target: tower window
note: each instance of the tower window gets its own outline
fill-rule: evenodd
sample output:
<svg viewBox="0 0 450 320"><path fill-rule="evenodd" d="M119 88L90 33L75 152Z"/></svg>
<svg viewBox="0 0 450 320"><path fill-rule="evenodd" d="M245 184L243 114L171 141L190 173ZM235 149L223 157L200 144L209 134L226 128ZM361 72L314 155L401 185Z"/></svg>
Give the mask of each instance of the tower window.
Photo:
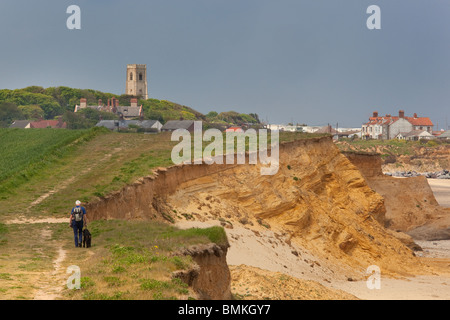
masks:
<svg viewBox="0 0 450 320"><path fill-rule="evenodd" d="M130 80L133 80L133 73L130 73Z"/></svg>
<svg viewBox="0 0 450 320"><path fill-rule="evenodd" d="M142 73L140 73L139 76L139 80L142 81L143 79Z"/></svg>

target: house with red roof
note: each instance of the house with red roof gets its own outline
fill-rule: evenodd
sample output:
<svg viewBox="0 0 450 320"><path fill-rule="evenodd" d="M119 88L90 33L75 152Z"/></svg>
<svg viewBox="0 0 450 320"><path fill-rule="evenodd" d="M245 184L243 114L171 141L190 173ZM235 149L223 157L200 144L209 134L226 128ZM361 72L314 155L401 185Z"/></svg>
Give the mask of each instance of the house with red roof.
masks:
<svg viewBox="0 0 450 320"><path fill-rule="evenodd" d="M227 132L234 132L243 133L244 131L241 127L233 126L228 128L224 131Z"/></svg>
<svg viewBox="0 0 450 320"><path fill-rule="evenodd" d="M394 116L387 114L384 116L380 116L376 110L370 118L368 122L362 125L362 137L368 139L393 139L400 133L405 134L414 131L425 131L431 134L434 125L428 117L419 117L416 113L411 117L406 117L404 111L400 109L398 116Z"/></svg>
<svg viewBox="0 0 450 320"><path fill-rule="evenodd" d="M123 120L129 120L141 118L143 117L143 105L138 106L138 99L134 98L131 99L131 106L119 106L119 100L114 97L110 98L112 99L108 99L107 105L103 105L102 99L99 99L97 105L87 105L87 98L80 98L80 105L76 105L74 111L75 113L83 109L88 108L93 109L98 111L107 112L113 113L117 115Z"/></svg>
<svg viewBox="0 0 450 320"><path fill-rule="evenodd" d="M30 123L29 128L52 128L65 129L67 126L66 122L64 122L60 119L61 120L43 120L32 122Z"/></svg>

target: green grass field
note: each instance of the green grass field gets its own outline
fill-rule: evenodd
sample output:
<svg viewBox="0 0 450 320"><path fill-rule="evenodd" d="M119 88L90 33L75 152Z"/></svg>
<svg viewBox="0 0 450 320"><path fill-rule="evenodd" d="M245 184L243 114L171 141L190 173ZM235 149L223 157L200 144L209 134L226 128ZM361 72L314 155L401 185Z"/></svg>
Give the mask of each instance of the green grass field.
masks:
<svg viewBox="0 0 450 320"><path fill-rule="evenodd" d="M111 220L113 221L97 221L91 224L90 228L95 240L95 254L83 263L81 283L81 290L65 290L64 295L71 299L98 300L125 300L129 299L138 300L157 300L186 299L196 297L190 288L184 283L171 277L172 272L179 270L186 270L194 265L191 256L173 255L176 251L194 244L204 244L212 242L219 244L227 243L226 235L223 228L215 227L204 229L197 229L179 230L167 224L152 222Z"/></svg>
<svg viewBox="0 0 450 320"><path fill-rule="evenodd" d="M0 299L31 299L43 288L59 285L52 277L54 263L63 249L66 254L60 270L64 270L70 265L77 265L82 269L81 290L61 292L63 299L107 300L114 299L186 299L194 297L193 292L179 281L170 279L172 271L190 268L192 261L189 257L172 255L177 249L199 243L223 243L227 241L225 231L220 227L201 229L178 230L171 225L149 221L95 221L88 224L95 242L90 250L74 248L72 230L67 223L5 223L18 217L28 219L51 218L68 218L70 210L77 199L86 203L120 189L142 176L151 175L154 168L172 166L171 155L172 148L179 142L172 142L170 133L153 134L115 133L103 130L27 130L5 129L0 131L1 162L0 199ZM286 141L314 137L309 135L282 133L279 140Z"/></svg>
<svg viewBox="0 0 450 320"><path fill-rule="evenodd" d="M96 129L88 130L66 130L48 129L34 130L6 129L0 130L1 139L0 147L4 152L1 159L2 164L0 174L3 178L0 182L0 201L1 209L0 220L6 216L26 213L31 216L50 216L57 217L66 216L76 199L85 203L106 195L123 187L141 177L151 175L154 168L172 166L171 150L179 141L171 141L171 133L152 134L118 133ZM309 138L318 136L299 133L280 133L280 142ZM207 146L210 142L203 142L203 147ZM226 142L224 137L224 149Z"/></svg>
<svg viewBox="0 0 450 320"><path fill-rule="evenodd" d="M11 166L1 174L9 177L0 182L0 203L2 207L0 219L9 214L22 214L26 211L28 215L42 216L66 216L76 199L86 202L121 188L139 177L150 175L154 167L172 165L170 156L172 146L176 143L170 141L170 135L123 134L100 130L77 131L65 130L52 130L47 132L5 129L4 135L8 137L8 145L16 147L7 150L18 150L7 152L9 161L19 160L17 166ZM26 147L31 143L42 146L36 147L31 150ZM31 142L22 142L22 139L30 139ZM33 160L29 161L28 154ZM46 143L52 147L44 146Z"/></svg>
<svg viewBox="0 0 450 320"><path fill-rule="evenodd" d="M102 130L69 130L47 129L31 129L27 130L15 129L0 129L0 145L1 149L0 166L0 194L9 192L39 172L55 163L78 145L96 136Z"/></svg>
<svg viewBox="0 0 450 320"><path fill-rule="evenodd" d="M111 220L91 222L89 228L93 237L92 248L74 248L72 230L67 223L59 223L13 224L6 226L0 223L0 300L31 300L39 290L55 286L62 289L59 295L59 299L80 300L159 300L195 298L195 293L184 283L177 279L172 279L172 271L187 270L194 264L192 257L174 254L179 250L195 244L204 244L212 242L222 244L227 242L225 231L220 227L180 230L170 225L152 221L130 221ZM69 275L64 272L71 265L77 265L81 271L81 288L77 290L68 289L64 284ZM58 270L61 280L54 276L54 263L62 249L65 255Z"/></svg>

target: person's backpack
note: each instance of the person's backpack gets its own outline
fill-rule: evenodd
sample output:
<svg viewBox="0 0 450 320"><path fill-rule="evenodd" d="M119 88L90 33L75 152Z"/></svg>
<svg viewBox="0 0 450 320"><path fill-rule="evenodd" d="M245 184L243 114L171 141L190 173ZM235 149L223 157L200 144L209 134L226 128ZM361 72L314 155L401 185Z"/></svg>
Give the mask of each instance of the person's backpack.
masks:
<svg viewBox="0 0 450 320"><path fill-rule="evenodd" d="M82 211L81 207L75 207L73 210L73 212L74 218L76 222L82 221L83 216L82 215Z"/></svg>

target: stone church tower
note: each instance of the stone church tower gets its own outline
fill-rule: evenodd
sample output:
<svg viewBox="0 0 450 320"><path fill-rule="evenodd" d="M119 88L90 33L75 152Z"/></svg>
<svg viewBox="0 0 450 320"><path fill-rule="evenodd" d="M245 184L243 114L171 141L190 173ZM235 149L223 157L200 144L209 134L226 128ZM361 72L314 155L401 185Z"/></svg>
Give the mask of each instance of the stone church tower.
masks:
<svg viewBox="0 0 450 320"><path fill-rule="evenodd" d="M142 64L128 64L127 67L126 94L134 96L141 96L142 99L148 99L147 75L147 66Z"/></svg>

